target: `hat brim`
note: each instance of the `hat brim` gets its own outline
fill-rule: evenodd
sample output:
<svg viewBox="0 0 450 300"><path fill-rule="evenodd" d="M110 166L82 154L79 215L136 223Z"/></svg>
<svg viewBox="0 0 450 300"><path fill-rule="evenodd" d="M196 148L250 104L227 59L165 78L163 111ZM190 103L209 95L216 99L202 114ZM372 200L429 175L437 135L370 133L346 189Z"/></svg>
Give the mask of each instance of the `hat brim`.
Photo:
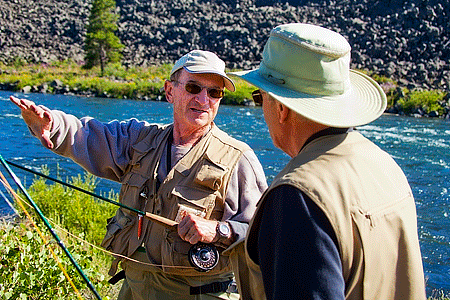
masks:
<svg viewBox="0 0 450 300"><path fill-rule="evenodd" d="M208 70L201 66L200 67L190 66L191 67L184 66L184 68L187 72L197 74L216 74L222 76L224 80L225 89L226 87L229 91L234 92L236 88L234 83L225 73L212 69Z"/></svg>
<svg viewBox="0 0 450 300"><path fill-rule="evenodd" d="M239 77L253 85L263 90L280 102L297 113L315 122L329 126L343 128L359 126L369 123L378 118L385 111L387 103L386 95L381 88L374 80L362 73L350 69L350 77L351 87L345 94L334 96L321 96L306 94L282 87L267 80L259 74L259 69L254 70L235 72L229 74Z"/></svg>

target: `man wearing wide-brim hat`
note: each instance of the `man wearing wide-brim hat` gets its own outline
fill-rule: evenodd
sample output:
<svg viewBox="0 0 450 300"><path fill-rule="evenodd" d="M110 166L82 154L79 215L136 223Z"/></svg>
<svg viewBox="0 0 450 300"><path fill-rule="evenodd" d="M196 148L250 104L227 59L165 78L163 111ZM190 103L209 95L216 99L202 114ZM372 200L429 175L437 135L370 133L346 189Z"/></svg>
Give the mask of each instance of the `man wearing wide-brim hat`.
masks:
<svg viewBox="0 0 450 300"><path fill-rule="evenodd" d="M343 36L333 31L317 26L305 24L285 24L273 29L265 46L259 69L233 73L259 88L253 95L255 102L261 103L271 137L275 145L293 158L275 178L261 199L248 231L245 243L237 243L231 254L243 299L425 299L424 275L418 239L416 210L413 196L405 175L390 156L355 130L356 126L367 124L380 116L386 107L386 97L379 85L367 76L349 69L351 47ZM245 251L245 256L235 255L241 250ZM240 267L235 263L240 259Z"/></svg>

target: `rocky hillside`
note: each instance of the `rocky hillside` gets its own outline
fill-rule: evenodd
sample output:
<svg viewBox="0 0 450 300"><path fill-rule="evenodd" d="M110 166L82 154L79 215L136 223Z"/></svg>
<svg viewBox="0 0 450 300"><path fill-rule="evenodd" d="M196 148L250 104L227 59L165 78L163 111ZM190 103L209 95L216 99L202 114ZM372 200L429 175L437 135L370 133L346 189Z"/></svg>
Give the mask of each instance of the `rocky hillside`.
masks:
<svg viewBox="0 0 450 300"><path fill-rule="evenodd" d="M118 36L126 46L123 64L145 66L151 64L165 62L173 63L178 57L194 48L199 48L217 52L227 63L228 67L243 69L256 66L260 60L263 46L271 29L277 25L290 22L306 22L324 26L339 32L347 38L352 46L352 67L374 71L378 74L389 76L408 88L439 89L450 90L450 0L346 0L342 1L326 0L309 1L305 0L290 0L289 4L274 0L116 0L120 16ZM20 58L33 62L47 62L59 59L71 58L79 62L83 61L83 42L90 1L86 0L1 0L0 5L0 61L7 62Z"/></svg>

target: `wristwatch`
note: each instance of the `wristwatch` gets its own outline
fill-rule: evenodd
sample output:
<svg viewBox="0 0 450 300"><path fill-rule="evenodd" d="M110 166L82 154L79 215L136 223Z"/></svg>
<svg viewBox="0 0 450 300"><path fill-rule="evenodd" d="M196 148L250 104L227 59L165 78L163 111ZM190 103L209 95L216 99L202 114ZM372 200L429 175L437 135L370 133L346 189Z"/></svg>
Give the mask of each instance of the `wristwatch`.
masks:
<svg viewBox="0 0 450 300"><path fill-rule="evenodd" d="M216 231L218 232L220 239L226 239L230 238L231 234L231 229L228 223L226 222L218 222L217 224Z"/></svg>

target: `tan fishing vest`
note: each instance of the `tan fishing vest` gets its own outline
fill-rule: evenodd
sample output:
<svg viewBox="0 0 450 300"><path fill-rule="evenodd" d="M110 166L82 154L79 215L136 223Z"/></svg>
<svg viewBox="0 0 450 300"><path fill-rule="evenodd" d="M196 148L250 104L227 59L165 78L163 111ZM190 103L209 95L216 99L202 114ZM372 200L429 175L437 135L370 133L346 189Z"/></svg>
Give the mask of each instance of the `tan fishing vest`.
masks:
<svg viewBox="0 0 450 300"><path fill-rule="evenodd" d="M121 203L139 210L159 215L174 220L179 221L185 211L194 213L207 219L220 220L223 215L225 198L230 177L234 168L244 151L250 149L246 144L232 138L215 126L182 158L176 164L157 189L157 170L165 147L172 130L172 125L163 127L155 127L144 133L141 141L133 146L133 153L129 168L122 181L123 184L119 195ZM144 245L151 262L161 267L163 271L167 273L188 276L206 275L191 267L187 255L191 245L180 238L177 233L147 219L143 217L141 235L138 239L138 216L132 214L124 209L118 209L116 215L108 221L107 233L101 245L115 253L131 256L139 246ZM219 264L206 274L211 275L232 272L227 257L220 256ZM111 276L117 269L117 259L110 270Z"/></svg>
<svg viewBox="0 0 450 300"><path fill-rule="evenodd" d="M261 213L260 208L270 190L280 185L287 184L297 187L315 202L328 218L337 237L345 285L345 299L425 299L425 290L423 269L418 239L416 212L413 196L406 178L399 167L390 156L357 132L318 138L306 146L276 177L270 187L262 197L250 226L245 246L242 242L235 247L231 256L236 277L240 280L239 285L243 299L265 299L262 279L259 267L252 259L258 253L249 253L248 241L257 235ZM235 270L239 259L241 264L246 263L246 270ZM245 250L245 255L239 258L241 252Z"/></svg>

